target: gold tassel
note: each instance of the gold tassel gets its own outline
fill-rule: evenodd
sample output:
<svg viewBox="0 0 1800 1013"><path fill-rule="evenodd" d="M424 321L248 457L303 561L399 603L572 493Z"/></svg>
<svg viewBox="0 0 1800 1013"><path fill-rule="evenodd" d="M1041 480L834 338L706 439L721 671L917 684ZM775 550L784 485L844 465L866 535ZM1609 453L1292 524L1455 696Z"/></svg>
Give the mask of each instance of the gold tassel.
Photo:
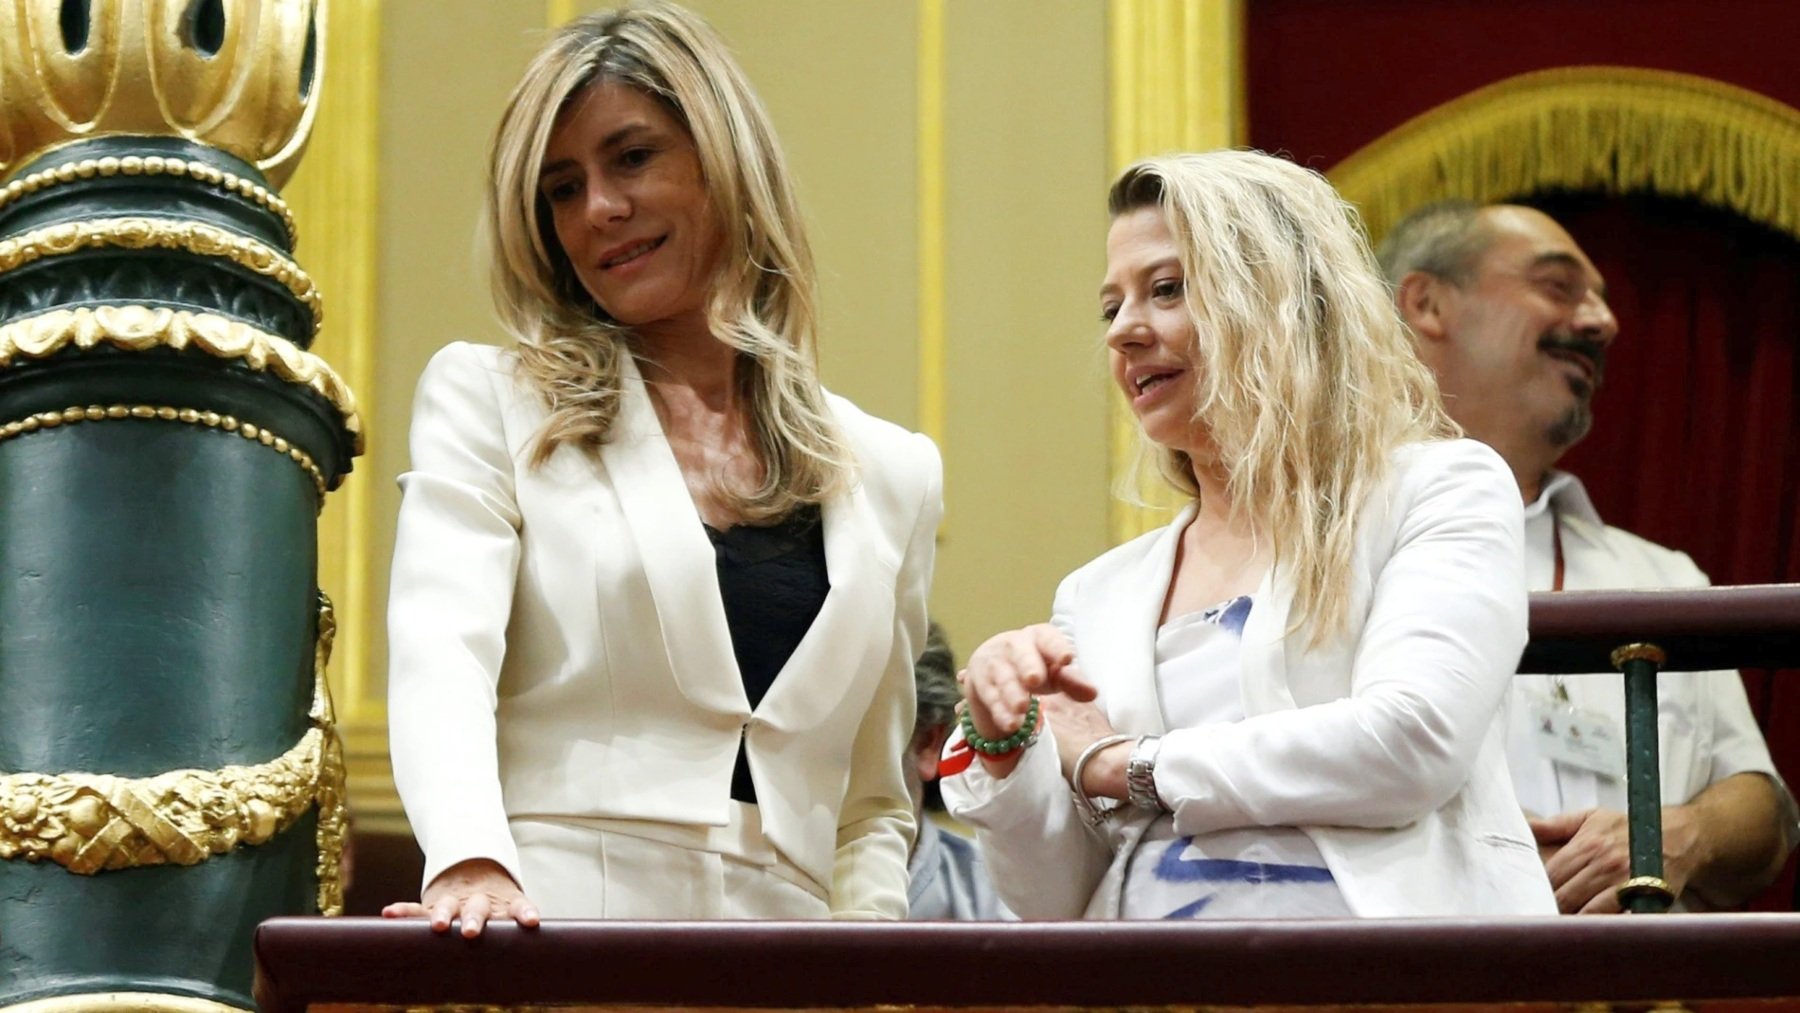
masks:
<svg viewBox="0 0 1800 1013"><path fill-rule="evenodd" d="M1646 192L1700 201L1800 238L1800 110L1747 90L1707 78L1637 67L1567 67L1520 75L1477 90L1414 118L1346 158L1328 174L1346 198L1359 207L1373 243L1410 210L1439 199L1462 198L1487 203L1552 190L1587 190L1621 194Z"/></svg>

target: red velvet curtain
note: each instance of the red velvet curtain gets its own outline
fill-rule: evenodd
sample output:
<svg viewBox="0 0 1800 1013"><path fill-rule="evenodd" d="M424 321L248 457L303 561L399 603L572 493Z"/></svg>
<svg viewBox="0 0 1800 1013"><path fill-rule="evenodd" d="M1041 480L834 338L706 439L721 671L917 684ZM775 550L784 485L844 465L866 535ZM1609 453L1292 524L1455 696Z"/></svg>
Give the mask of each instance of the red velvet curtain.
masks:
<svg viewBox="0 0 1800 1013"><path fill-rule="evenodd" d="M1795 399L1800 380L1800 243L1733 215L1683 201L1591 195L1554 195L1528 200L1564 223L1605 277L1620 330L1596 404L1594 431L1564 458L1563 466L1581 476L1606 521L1690 554L1718 585L1800 581L1800 408ZM1800 672L1746 672L1746 687L1779 768L1791 785L1800 786ZM1755 906L1786 910L1793 901L1791 874Z"/></svg>

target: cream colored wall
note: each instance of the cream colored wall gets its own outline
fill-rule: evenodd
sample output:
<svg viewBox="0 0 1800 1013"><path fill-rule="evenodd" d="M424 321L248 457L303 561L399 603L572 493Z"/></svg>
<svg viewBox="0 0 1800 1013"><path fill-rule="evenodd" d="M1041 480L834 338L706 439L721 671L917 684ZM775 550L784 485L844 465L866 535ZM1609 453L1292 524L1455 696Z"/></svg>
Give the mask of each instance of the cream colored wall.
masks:
<svg viewBox="0 0 1800 1013"><path fill-rule="evenodd" d="M1104 268L1106 148L1106 12L1102 3L1034 0L957 0L947 5L946 54L947 425L944 439L947 512L933 603L963 656L990 632L1048 618L1051 596L1060 577L1107 547L1109 483L1105 372L1096 294Z"/></svg>
<svg viewBox="0 0 1800 1013"><path fill-rule="evenodd" d="M913 428L938 429L946 463L947 507L932 606L963 653L992 631L1044 618L1057 579L1108 544L1108 430L1094 292L1102 269L1103 193L1108 174L1106 7L1095 0L693 0L734 46L782 135L808 216L824 292L821 358L826 384L873 412ZM379 274L374 382L366 393L371 447L352 481L373 483L369 608L339 620L367 627L366 686L382 685L386 572L413 385L430 354L450 340L499 341L472 251L486 147L508 90L542 36L548 8L596 9L603 4L476 0L390 0L381 7ZM921 105L921 27L941 31L941 109ZM943 191L941 258L921 243L921 187L935 170ZM921 375L921 335L942 334L940 383ZM352 800L375 822L392 810L392 798L370 788ZM919 141L941 130L942 162L921 167ZM940 300L921 297L934 278L941 279Z"/></svg>

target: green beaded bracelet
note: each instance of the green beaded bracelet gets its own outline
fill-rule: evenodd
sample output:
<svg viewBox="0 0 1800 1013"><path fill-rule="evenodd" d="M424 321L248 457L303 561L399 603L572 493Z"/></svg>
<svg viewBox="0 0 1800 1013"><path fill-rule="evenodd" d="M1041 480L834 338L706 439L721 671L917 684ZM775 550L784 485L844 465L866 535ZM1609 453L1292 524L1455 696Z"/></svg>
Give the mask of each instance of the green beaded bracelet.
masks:
<svg viewBox="0 0 1800 1013"><path fill-rule="evenodd" d="M974 751L990 757L1005 756L1023 749L1037 740L1040 727L1040 705L1037 697L1031 698L1025 719L1018 730L1001 739L988 739L980 735L974 725L969 709L964 706L960 716L960 727L965 740Z"/></svg>

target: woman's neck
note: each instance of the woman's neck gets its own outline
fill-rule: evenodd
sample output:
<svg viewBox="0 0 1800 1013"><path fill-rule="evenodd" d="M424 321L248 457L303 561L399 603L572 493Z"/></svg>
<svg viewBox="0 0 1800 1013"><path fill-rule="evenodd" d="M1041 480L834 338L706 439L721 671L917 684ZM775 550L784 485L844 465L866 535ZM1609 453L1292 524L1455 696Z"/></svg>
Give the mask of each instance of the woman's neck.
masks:
<svg viewBox="0 0 1800 1013"><path fill-rule="evenodd" d="M1228 478L1221 469L1194 467L1195 479L1200 489L1195 516L1178 539L1175 570L1163 605L1162 621L1208 607L1234 596L1254 592L1269 564L1269 546L1258 537L1250 518L1233 512L1227 490Z"/></svg>
<svg viewBox="0 0 1800 1013"><path fill-rule="evenodd" d="M736 406L738 352L706 332L665 333L639 336L633 342L645 381L660 400L677 399L713 412L728 413Z"/></svg>
<svg viewBox="0 0 1800 1013"><path fill-rule="evenodd" d="M1197 512L1194 523L1204 530L1229 529L1235 524L1241 525L1241 517L1234 522L1229 491L1229 476L1221 466L1214 462L1191 457L1191 472L1199 490Z"/></svg>
<svg viewBox="0 0 1800 1013"><path fill-rule="evenodd" d="M634 345L652 403L701 520L721 531L741 521L732 497L750 495L763 481L763 464L755 448L746 408L738 386L739 352L710 335L639 335Z"/></svg>

